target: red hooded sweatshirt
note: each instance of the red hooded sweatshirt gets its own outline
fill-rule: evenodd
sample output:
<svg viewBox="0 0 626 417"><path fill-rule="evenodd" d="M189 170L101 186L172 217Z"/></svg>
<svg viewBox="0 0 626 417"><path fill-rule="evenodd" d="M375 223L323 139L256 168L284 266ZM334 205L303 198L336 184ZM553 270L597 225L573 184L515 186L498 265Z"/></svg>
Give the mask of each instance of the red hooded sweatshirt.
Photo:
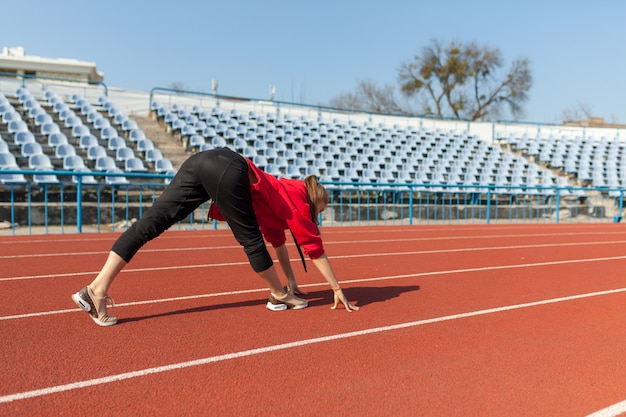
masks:
<svg viewBox="0 0 626 417"><path fill-rule="evenodd" d="M323 244L316 225L313 221L305 185L303 181L284 178L278 179L255 166L253 162L246 158L251 172L258 179L257 183L251 185L251 197L254 210L262 233L267 241L275 248L286 243L285 229L290 229L304 253L312 259L316 259L324 254ZM209 218L223 221L224 219L217 207L213 204L209 211Z"/></svg>

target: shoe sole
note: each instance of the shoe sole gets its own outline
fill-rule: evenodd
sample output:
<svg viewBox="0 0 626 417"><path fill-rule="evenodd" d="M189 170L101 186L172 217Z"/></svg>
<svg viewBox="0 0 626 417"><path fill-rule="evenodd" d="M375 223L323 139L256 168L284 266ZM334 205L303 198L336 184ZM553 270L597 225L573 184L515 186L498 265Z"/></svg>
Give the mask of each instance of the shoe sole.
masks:
<svg viewBox="0 0 626 417"><path fill-rule="evenodd" d="M79 291L78 293L73 294L71 298L81 309L88 313L91 319L98 325L102 327L106 327L114 325L118 322L117 321L109 322L104 322L100 321L97 317L94 317L91 313L91 308L90 304L81 297Z"/></svg>
<svg viewBox="0 0 626 417"><path fill-rule="evenodd" d="M303 309L307 307L308 307L308 303L304 304L294 305L293 304L281 303L275 304L268 301L266 305L266 308L272 311L282 311L290 309L292 310L296 310Z"/></svg>
<svg viewBox="0 0 626 417"><path fill-rule="evenodd" d="M271 311L283 311L288 309L288 306L285 304L279 303L281 304L275 304L268 301L266 305L266 308Z"/></svg>

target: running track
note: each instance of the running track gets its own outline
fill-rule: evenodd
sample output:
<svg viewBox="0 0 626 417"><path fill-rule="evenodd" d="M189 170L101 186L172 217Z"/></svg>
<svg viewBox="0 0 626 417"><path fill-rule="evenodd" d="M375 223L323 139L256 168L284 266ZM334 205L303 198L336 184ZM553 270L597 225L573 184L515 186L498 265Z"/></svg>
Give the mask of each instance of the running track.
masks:
<svg viewBox="0 0 626 417"><path fill-rule="evenodd" d="M332 292L309 261L309 272L304 274L294 247L289 248L300 285L309 292L310 308L298 311L270 312L264 308L268 293L247 263L244 255L228 230L167 232L144 247L115 282L109 294L117 301L118 326L99 328L70 300L70 295L89 282L101 266L117 234L0 237L0 416L463 416L626 416L626 229L620 224L586 225L496 225L322 228L327 251L348 298L362 307L360 311L330 310Z"/></svg>

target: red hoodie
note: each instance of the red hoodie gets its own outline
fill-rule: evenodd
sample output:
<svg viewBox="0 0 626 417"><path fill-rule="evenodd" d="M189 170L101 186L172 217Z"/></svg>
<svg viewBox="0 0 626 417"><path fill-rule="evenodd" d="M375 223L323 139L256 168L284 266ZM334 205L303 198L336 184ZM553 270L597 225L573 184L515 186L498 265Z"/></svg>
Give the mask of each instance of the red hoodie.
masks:
<svg viewBox="0 0 626 417"><path fill-rule="evenodd" d="M311 216L310 206L304 181L284 178L278 179L255 166L253 162L246 158L250 169L259 181L251 186L251 195L253 207L262 233L267 241L275 248L286 243L285 230L290 229L304 253L312 259L316 259L324 254L323 244L316 225ZM225 220L214 203L209 210L209 218L220 220Z"/></svg>

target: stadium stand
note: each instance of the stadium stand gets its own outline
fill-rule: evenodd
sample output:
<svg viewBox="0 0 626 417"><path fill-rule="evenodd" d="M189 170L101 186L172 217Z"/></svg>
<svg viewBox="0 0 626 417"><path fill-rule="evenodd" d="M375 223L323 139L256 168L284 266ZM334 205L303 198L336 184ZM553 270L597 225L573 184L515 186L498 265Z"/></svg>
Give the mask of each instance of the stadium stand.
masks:
<svg viewBox="0 0 626 417"><path fill-rule="evenodd" d="M0 98L0 134L2 155L11 155L0 157L0 167L7 169L40 169L83 170L127 172L151 172L164 172L162 168L154 169L157 161L168 170L175 170L170 162L160 161L164 156L139 127L135 121L131 119L107 97L102 96L94 104L77 93L65 98L51 90L43 90L39 96L20 86L13 95L1 93ZM40 174L34 174L31 179L38 184L58 183L66 178ZM3 175L3 182L22 182L23 177ZM115 176L106 183L123 184L128 183L123 176ZM145 159L145 153L151 149L151 159ZM84 182L100 181L93 177Z"/></svg>

